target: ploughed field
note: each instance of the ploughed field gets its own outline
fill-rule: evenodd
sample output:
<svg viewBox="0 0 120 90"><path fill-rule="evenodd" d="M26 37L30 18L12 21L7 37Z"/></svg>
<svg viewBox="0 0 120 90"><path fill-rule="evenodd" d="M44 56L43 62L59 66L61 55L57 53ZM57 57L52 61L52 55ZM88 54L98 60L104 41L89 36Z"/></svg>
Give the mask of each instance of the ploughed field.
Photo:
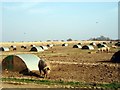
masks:
<svg viewBox="0 0 120 90"><path fill-rule="evenodd" d="M20 49L21 44L17 44L17 49L16 51L2 52L1 62L7 55L23 53L29 53L34 54L40 57L49 61L50 61L51 67L51 71L48 78L46 79L51 80L55 80L72 81L87 82L104 83L120 82L120 64L110 62L110 60L113 54L120 49L120 48L111 48L111 51L109 52L97 52L98 47L95 47L95 50L84 50L77 48L73 48L73 45L76 43L70 43L69 46L65 47L60 46L63 44L57 44L51 48L42 52L31 52L29 51L31 47L30 48L30 44L28 44L28 48L25 50L21 48ZM20 74L16 72L3 72L2 75L4 77L17 77L33 78L42 79L35 76L27 76ZM4 47L4 45L10 47L10 44L3 44ZM39 75L39 71L32 71L34 72ZM15 43L11 43L12 46ZM38 45L37 43L36 45ZM42 43L41 45L43 45ZM110 44L109 46L111 46ZM31 63L32 65L32 62Z"/></svg>

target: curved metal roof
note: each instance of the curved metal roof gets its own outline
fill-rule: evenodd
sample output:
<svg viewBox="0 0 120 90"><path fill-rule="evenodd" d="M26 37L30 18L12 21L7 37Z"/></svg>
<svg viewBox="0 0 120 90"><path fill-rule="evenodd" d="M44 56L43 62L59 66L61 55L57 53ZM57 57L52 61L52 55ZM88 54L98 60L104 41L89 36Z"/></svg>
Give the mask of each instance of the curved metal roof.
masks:
<svg viewBox="0 0 120 90"><path fill-rule="evenodd" d="M38 63L40 59L39 57L33 54L18 54L15 56L17 56L23 60L27 66L27 67L30 71L35 70L39 70L38 67Z"/></svg>
<svg viewBox="0 0 120 90"><path fill-rule="evenodd" d="M32 47L30 51L38 50L36 51L38 52L45 51L40 47Z"/></svg>
<svg viewBox="0 0 120 90"><path fill-rule="evenodd" d="M9 51L9 48L7 47L0 47L0 51Z"/></svg>
<svg viewBox="0 0 120 90"><path fill-rule="evenodd" d="M43 50L47 50L49 48L46 46L40 46Z"/></svg>
<svg viewBox="0 0 120 90"><path fill-rule="evenodd" d="M82 48L82 46L80 45L74 45L73 48Z"/></svg>
<svg viewBox="0 0 120 90"><path fill-rule="evenodd" d="M83 49L87 49L94 50L94 47L91 45L85 45L81 48ZM89 48L86 48L87 47Z"/></svg>

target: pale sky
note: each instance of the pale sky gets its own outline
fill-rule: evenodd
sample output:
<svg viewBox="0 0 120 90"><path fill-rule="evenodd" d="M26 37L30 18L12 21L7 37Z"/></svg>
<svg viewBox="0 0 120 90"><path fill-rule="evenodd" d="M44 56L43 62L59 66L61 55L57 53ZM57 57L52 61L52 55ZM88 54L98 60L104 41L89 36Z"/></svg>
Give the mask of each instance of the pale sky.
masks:
<svg viewBox="0 0 120 90"><path fill-rule="evenodd" d="M74 40L86 40L93 37L97 37L101 35L108 37L112 39L118 39L118 3L116 2L1 2L0 6L2 6L2 12L0 15L1 18L2 16L2 41L37 41L56 40L68 40L66 39L71 38Z"/></svg>

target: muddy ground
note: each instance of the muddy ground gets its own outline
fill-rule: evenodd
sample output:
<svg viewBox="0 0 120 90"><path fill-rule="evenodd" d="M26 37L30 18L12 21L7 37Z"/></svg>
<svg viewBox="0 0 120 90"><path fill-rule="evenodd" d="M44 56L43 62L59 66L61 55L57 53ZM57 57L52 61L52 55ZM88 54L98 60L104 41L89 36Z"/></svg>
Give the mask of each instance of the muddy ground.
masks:
<svg viewBox="0 0 120 90"><path fill-rule="evenodd" d="M7 56L8 55L20 53L31 53L36 55L49 61L51 65L51 71L48 78L50 80L57 80L72 81L87 82L104 83L120 82L120 64L116 63L109 62L112 56L116 51L120 50L120 48L119 47L115 49L116 48L111 48L111 50L110 52L106 52L100 53L102 52L97 52L97 47L95 47L95 50L84 50L76 48L72 48L72 46L75 44L71 43L68 47L62 47L61 44L56 45L51 48L48 49L43 52L29 52L30 48L31 48L30 46L25 50L21 49L19 44L18 43L18 48L16 51L4 52L2 54L1 60ZM36 78L41 79L35 76L25 76L16 72L3 72L2 75L4 77L21 77ZM34 72L39 75L39 71L32 71ZM111 46L110 44L109 46ZM4 84L3 86L5 86Z"/></svg>

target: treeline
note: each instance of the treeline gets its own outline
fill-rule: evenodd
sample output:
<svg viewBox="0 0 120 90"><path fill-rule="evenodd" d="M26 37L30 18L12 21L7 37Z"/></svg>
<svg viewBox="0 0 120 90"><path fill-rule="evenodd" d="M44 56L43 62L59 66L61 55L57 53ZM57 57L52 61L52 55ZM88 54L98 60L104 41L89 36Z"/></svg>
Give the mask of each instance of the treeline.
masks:
<svg viewBox="0 0 120 90"><path fill-rule="evenodd" d="M100 36L95 38L91 38L88 40L99 41L108 41L113 40L108 37L102 36Z"/></svg>

